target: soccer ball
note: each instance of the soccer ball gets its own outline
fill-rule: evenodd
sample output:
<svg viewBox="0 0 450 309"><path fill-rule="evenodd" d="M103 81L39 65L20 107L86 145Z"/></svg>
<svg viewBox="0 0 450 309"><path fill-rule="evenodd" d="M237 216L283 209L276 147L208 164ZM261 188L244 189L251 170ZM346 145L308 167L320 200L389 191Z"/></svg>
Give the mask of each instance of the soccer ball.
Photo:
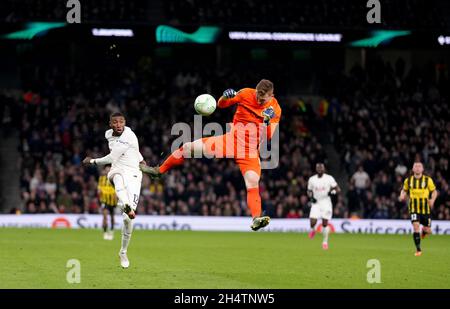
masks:
<svg viewBox="0 0 450 309"><path fill-rule="evenodd" d="M208 116L212 114L215 111L216 107L216 101L214 97L208 94L203 94L198 96L195 100L194 107L197 113L203 116Z"/></svg>

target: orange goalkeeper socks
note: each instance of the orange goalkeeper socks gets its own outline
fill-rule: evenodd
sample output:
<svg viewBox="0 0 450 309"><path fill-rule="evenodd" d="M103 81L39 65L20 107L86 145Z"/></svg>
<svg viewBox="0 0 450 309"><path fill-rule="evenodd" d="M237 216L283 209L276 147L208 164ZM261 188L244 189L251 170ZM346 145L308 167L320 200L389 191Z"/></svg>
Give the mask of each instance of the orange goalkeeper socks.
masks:
<svg viewBox="0 0 450 309"><path fill-rule="evenodd" d="M251 211L251 214L253 218L258 217L261 215L261 198L259 192L259 188L249 188L251 189L247 189L247 204Z"/></svg>
<svg viewBox="0 0 450 309"><path fill-rule="evenodd" d="M183 163L185 159L183 156L183 147L182 147L172 153L163 163L159 168L160 173L164 173L176 166L183 164Z"/></svg>

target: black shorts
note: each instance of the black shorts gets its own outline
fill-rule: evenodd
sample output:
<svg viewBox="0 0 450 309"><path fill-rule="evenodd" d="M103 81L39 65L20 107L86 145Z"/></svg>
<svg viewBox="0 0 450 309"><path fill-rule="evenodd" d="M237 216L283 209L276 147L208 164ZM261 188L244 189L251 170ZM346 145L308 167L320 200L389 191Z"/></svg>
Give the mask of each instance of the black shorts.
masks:
<svg viewBox="0 0 450 309"><path fill-rule="evenodd" d="M422 225L426 227L431 227L431 215L429 214L425 214L411 213L411 222L418 222Z"/></svg>
<svg viewBox="0 0 450 309"><path fill-rule="evenodd" d="M108 210L108 211L112 216L114 213L115 206L113 206L102 203L101 205L102 209L104 209Z"/></svg>

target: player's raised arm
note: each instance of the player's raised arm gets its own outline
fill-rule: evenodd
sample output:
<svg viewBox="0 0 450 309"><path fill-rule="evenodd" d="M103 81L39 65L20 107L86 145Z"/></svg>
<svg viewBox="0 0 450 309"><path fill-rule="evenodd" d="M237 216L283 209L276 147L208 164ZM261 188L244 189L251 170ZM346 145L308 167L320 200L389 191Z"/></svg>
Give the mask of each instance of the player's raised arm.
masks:
<svg viewBox="0 0 450 309"><path fill-rule="evenodd" d="M83 164L105 165L110 164L118 160L120 156L121 156L127 151L130 146L131 145L127 142L121 141L122 140L117 140L111 151L111 153L101 158L97 158L93 159L89 157L87 157L83 160Z"/></svg>
<svg viewBox="0 0 450 309"><path fill-rule="evenodd" d="M233 88L232 90L231 88L224 91L222 96L219 98L218 103L218 107L221 108L225 108L233 105L240 101L240 99L239 92L236 92Z"/></svg>
<svg viewBox="0 0 450 309"><path fill-rule="evenodd" d="M83 164L86 164L102 165L112 164L113 160L112 159L111 153L101 158L97 158L95 159L88 157L87 157L83 160Z"/></svg>

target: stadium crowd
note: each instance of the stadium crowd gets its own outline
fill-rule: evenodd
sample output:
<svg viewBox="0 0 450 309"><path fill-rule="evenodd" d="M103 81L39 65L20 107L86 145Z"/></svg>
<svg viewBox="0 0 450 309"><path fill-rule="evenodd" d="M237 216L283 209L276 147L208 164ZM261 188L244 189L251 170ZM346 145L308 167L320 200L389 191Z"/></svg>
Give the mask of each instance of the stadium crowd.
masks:
<svg viewBox="0 0 450 309"><path fill-rule="evenodd" d="M282 82L286 77L282 66L266 67L269 72L262 72L258 62L242 64L238 75L232 67L215 71L207 66L192 69L142 58L134 66L98 65L74 71L64 67L48 65L44 68L32 64L22 70L22 91L3 90L0 97L4 104L0 110L5 128L18 122L20 133L21 194L25 212L32 213L59 212L96 213L100 210L97 195L98 168L81 166L84 156L100 157L109 153L104 135L110 114L118 110L126 114L128 124L137 134L143 156L150 165L159 164L170 152L172 142L177 136L170 135L172 124L186 122L192 127L195 112L192 103L197 94L210 93L218 97L224 89L254 86L261 77L253 72L275 76L275 91L284 111L280 127L280 163L277 169L263 171L260 187L264 209L269 216L295 218L308 216L307 179L314 173L314 163L328 160L317 135L311 133L311 129L324 121L333 127L335 148L339 152L348 175L348 190L339 196L334 206L334 217L385 218L408 218L407 206L397 201L398 192L415 158L423 160L427 173L434 178L440 194L433 210L433 219L450 219L449 160L448 82L444 65L433 66L426 76L416 70L406 72L401 60L393 66L378 59L369 59L366 68L356 67L348 74L322 76L319 90L329 102L324 119L316 115L308 101L290 98ZM138 212L142 214L215 215L244 215L248 213L243 180L233 160L192 159L169 173L159 182L144 177ZM225 123L232 120L232 108L218 111L202 121Z"/></svg>
<svg viewBox="0 0 450 309"><path fill-rule="evenodd" d="M316 162L328 160L314 128L324 121L333 128L330 134L348 175L348 185L340 181L346 195L340 195L334 206L334 217L385 218L408 218L407 206L397 201L398 192L414 161L421 158L429 175L433 177L440 193L433 211L433 219L450 219L449 160L449 91L446 66L442 64L430 66L428 71L407 70L401 60L392 65L376 58L368 58L365 69L355 66L349 74L330 72L330 76L321 75L316 92L324 95L329 105L316 116L310 103L288 97L290 90L283 85L289 78L286 68L274 62L261 67L258 61L234 63L240 70L234 69L232 64L216 71L210 63L193 68L170 64L171 60L154 60L143 57L131 65L120 66L107 60L77 69L48 64L44 67L34 64L25 65L20 71L22 90L4 90L0 91L2 128L5 135L16 124L20 132L21 195L27 213L63 212L98 213L97 183L99 169L80 166L84 156L101 157L109 152L104 137L110 114L116 110L125 113L129 125L139 137L141 152L149 165L159 164L170 152L172 142L177 136L170 135L172 124L186 122L192 127L195 112L192 103L197 94L210 93L218 97L225 88L251 87L263 76L274 77L276 95L283 109L280 131L280 163L277 169L263 171L260 189L264 208L271 217L305 218L309 211L306 184ZM245 215L247 211L244 184L239 171L232 159L212 160L186 160L182 167L174 169L158 182L144 177L141 199L137 210L142 214ZM232 120L232 108L218 111L202 121L225 123Z"/></svg>
<svg viewBox="0 0 450 309"><path fill-rule="evenodd" d="M45 212L98 212L99 205L96 195L98 169L81 167L81 161L85 155L101 156L109 152L103 136L111 112L120 110L127 115L128 124L138 134L142 153L149 164L158 164L168 154L174 136L170 136L171 126L178 121L192 123L194 112L191 105L195 94L200 93L206 79L210 92L219 94L225 86L220 79L188 72L182 72L168 76L156 68L151 79L159 82L148 85L135 70L122 71L119 83L106 72L89 79L78 76L67 77L57 70L40 77L39 92L28 91L16 96L16 101L22 111L21 139L22 197L28 213ZM392 69L385 63L375 63L366 70L356 67L335 86L339 90L331 99L326 120L334 124L336 149L341 150L342 162L349 176L349 185L345 198L340 196L334 209L334 217L395 218L408 218L407 206L397 201L398 193L414 159L422 159L428 172L435 180L440 193L432 216L437 219L450 219L449 158L449 145L448 104L445 83L435 85L412 71L408 75ZM247 213L244 185L239 170L231 159L193 159L169 173L161 181L152 181L144 176L139 212L156 215L172 214L185 215L243 215ZM271 217L305 217L309 211L306 184L316 162L326 160L322 146L308 130L315 117L310 104L300 106L296 101L286 100L283 109L283 120L285 124L280 126L280 164L278 169L263 171L261 186L263 207ZM223 123L231 120L231 111L221 110L207 120ZM250 85L258 77L249 75L234 81L238 85ZM63 86L67 79L75 81L70 88ZM164 102L164 117L160 116L162 102Z"/></svg>
<svg viewBox="0 0 450 309"><path fill-rule="evenodd" d="M21 113L21 183L22 199L27 213L67 212L74 213L96 213L100 210L97 195L97 182L99 171L96 167L84 167L80 164L85 155L99 157L109 153L103 131L108 129L109 114L119 110L126 115L128 124L138 136L142 153L148 164L158 164L169 154L172 140L178 137L170 135L172 125L178 122L186 122L192 125L195 112L192 103L197 94L208 91L218 97L227 86L225 80L232 80L235 87L254 86L259 77L250 74L224 79L205 69L207 76L201 76L195 72L182 71L175 75L156 67L149 71L142 67L135 70L89 72L68 75L66 70L56 68L43 70L33 69L25 74L29 79L24 81L25 90L21 92L8 92L9 100L14 100ZM161 181L154 181L144 176L141 198L138 207L138 213L157 215L176 214L215 215L236 216L247 215L246 192L240 171L232 159L193 159L169 173ZM263 171L260 189L264 208L271 217L303 217L309 212L306 184L316 161L326 160L322 147L315 137L311 136L308 127L312 115L310 107L300 108L296 101L283 105L283 123L280 127L280 164L278 169ZM221 110L202 121L214 121L224 124L232 119L232 110ZM345 216L345 208L342 196L336 209L336 216ZM224 76L231 76L231 72L224 71Z"/></svg>
<svg viewBox="0 0 450 309"><path fill-rule="evenodd" d="M450 172L449 163L450 155L449 90L446 68L443 64L429 65L429 70L421 73L414 69L405 73L404 62L400 59L393 65L383 62L379 57L370 61L366 69L355 66L349 75L334 79L338 82L328 118L334 125L336 136L335 141L336 149L341 149L342 163L346 168L349 175L349 189L347 193L347 204L350 212L360 213L363 217L374 218L408 218L407 204L396 201L405 178L409 175L413 162L419 160L424 163L425 173L433 178L439 191L439 195L432 213L432 218L450 220Z"/></svg>

